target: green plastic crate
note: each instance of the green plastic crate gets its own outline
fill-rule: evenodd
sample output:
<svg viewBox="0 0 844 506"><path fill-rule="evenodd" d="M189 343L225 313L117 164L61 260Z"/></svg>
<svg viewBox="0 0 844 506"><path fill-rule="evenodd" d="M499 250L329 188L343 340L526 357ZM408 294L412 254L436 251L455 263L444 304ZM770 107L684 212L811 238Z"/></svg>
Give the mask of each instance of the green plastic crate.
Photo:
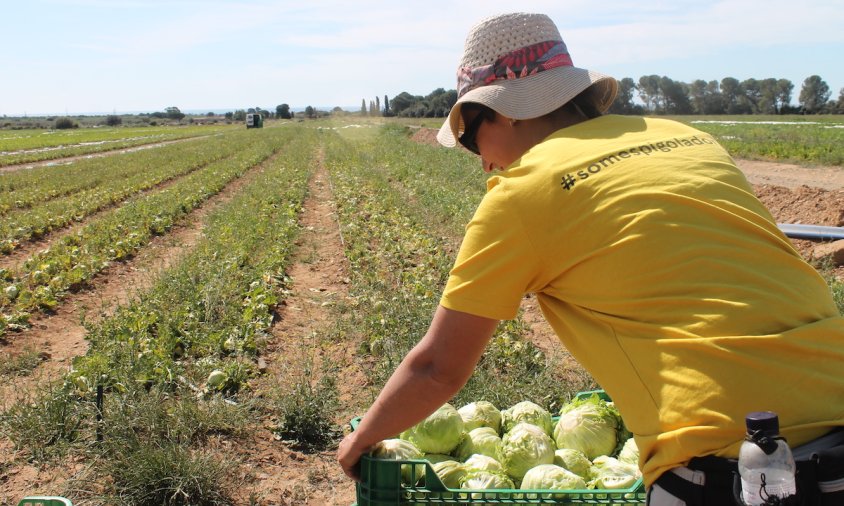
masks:
<svg viewBox="0 0 844 506"><path fill-rule="evenodd" d="M451 489L444 486L429 463L423 459L399 460L386 460L363 456L361 460L361 481L356 484L357 506L428 505L482 504L486 505L583 504L637 505L646 503L646 492L641 478L629 489L602 490L593 489L560 491L540 490L485 490ZM597 394L606 400L610 400L604 391L579 392L577 398ZM412 485L402 482L401 474L402 466L408 466L411 477L409 481ZM360 417L351 421L352 430L356 430Z"/></svg>
<svg viewBox="0 0 844 506"><path fill-rule="evenodd" d="M70 500L62 497L52 496L30 496L22 499L18 504L18 506L73 506Z"/></svg>

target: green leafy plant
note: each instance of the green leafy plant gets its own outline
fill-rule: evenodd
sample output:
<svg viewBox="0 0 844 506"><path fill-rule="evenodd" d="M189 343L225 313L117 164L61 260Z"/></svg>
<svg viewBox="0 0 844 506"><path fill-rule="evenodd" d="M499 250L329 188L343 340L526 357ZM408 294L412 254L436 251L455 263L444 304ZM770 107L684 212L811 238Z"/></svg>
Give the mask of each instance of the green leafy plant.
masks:
<svg viewBox="0 0 844 506"><path fill-rule="evenodd" d="M333 422L333 415L338 405L338 398L334 379L328 375L323 375L314 385L308 377L303 377L293 385L292 389L280 398L275 409L279 420L275 431L280 438L296 448L309 452L319 451L332 447L339 439L341 432L337 424Z"/></svg>

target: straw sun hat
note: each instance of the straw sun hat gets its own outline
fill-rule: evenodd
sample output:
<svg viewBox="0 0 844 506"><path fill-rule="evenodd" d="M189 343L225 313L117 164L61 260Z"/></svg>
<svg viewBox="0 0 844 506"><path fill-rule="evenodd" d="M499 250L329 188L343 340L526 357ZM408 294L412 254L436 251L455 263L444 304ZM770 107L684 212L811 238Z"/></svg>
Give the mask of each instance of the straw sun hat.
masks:
<svg viewBox="0 0 844 506"><path fill-rule="evenodd" d="M559 32L552 20L544 14L512 13L486 18L473 27L467 37L458 70L457 91L458 99L436 137L443 146L453 147L463 129L460 107L465 102L480 103L511 119L529 119L542 116L557 109L588 88L595 105L603 113L609 108L617 92L617 83L614 78L600 73L575 67Z"/></svg>

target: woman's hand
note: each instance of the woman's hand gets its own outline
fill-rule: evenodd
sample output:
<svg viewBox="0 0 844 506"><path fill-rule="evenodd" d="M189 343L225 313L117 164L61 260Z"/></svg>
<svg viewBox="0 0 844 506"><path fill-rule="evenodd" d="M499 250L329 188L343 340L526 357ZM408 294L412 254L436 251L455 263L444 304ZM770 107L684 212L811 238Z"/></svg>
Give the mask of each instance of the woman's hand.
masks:
<svg viewBox="0 0 844 506"><path fill-rule="evenodd" d="M469 378L494 331L499 321L452 310L439 306L428 331L421 341L405 356L355 430L343 439L338 449L337 458L345 474L356 480L360 480L359 458L382 440L393 437L422 420L454 396Z"/></svg>
<svg viewBox="0 0 844 506"><path fill-rule="evenodd" d="M360 481L360 459L362 455L369 453L370 448L359 448L356 443L355 433L353 432L346 436L341 442L338 448L337 455L337 459L345 474L356 481Z"/></svg>

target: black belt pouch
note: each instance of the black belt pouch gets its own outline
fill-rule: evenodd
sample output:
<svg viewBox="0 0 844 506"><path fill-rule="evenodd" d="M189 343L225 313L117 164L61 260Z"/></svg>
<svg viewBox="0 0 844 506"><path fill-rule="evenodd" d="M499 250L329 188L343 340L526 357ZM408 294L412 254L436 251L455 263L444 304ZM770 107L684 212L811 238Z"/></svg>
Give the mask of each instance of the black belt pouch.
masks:
<svg viewBox="0 0 844 506"><path fill-rule="evenodd" d="M820 502L821 506L840 506L844 505L844 444L833 448L825 449L819 451L812 456L816 462L816 473L817 485L820 496Z"/></svg>

